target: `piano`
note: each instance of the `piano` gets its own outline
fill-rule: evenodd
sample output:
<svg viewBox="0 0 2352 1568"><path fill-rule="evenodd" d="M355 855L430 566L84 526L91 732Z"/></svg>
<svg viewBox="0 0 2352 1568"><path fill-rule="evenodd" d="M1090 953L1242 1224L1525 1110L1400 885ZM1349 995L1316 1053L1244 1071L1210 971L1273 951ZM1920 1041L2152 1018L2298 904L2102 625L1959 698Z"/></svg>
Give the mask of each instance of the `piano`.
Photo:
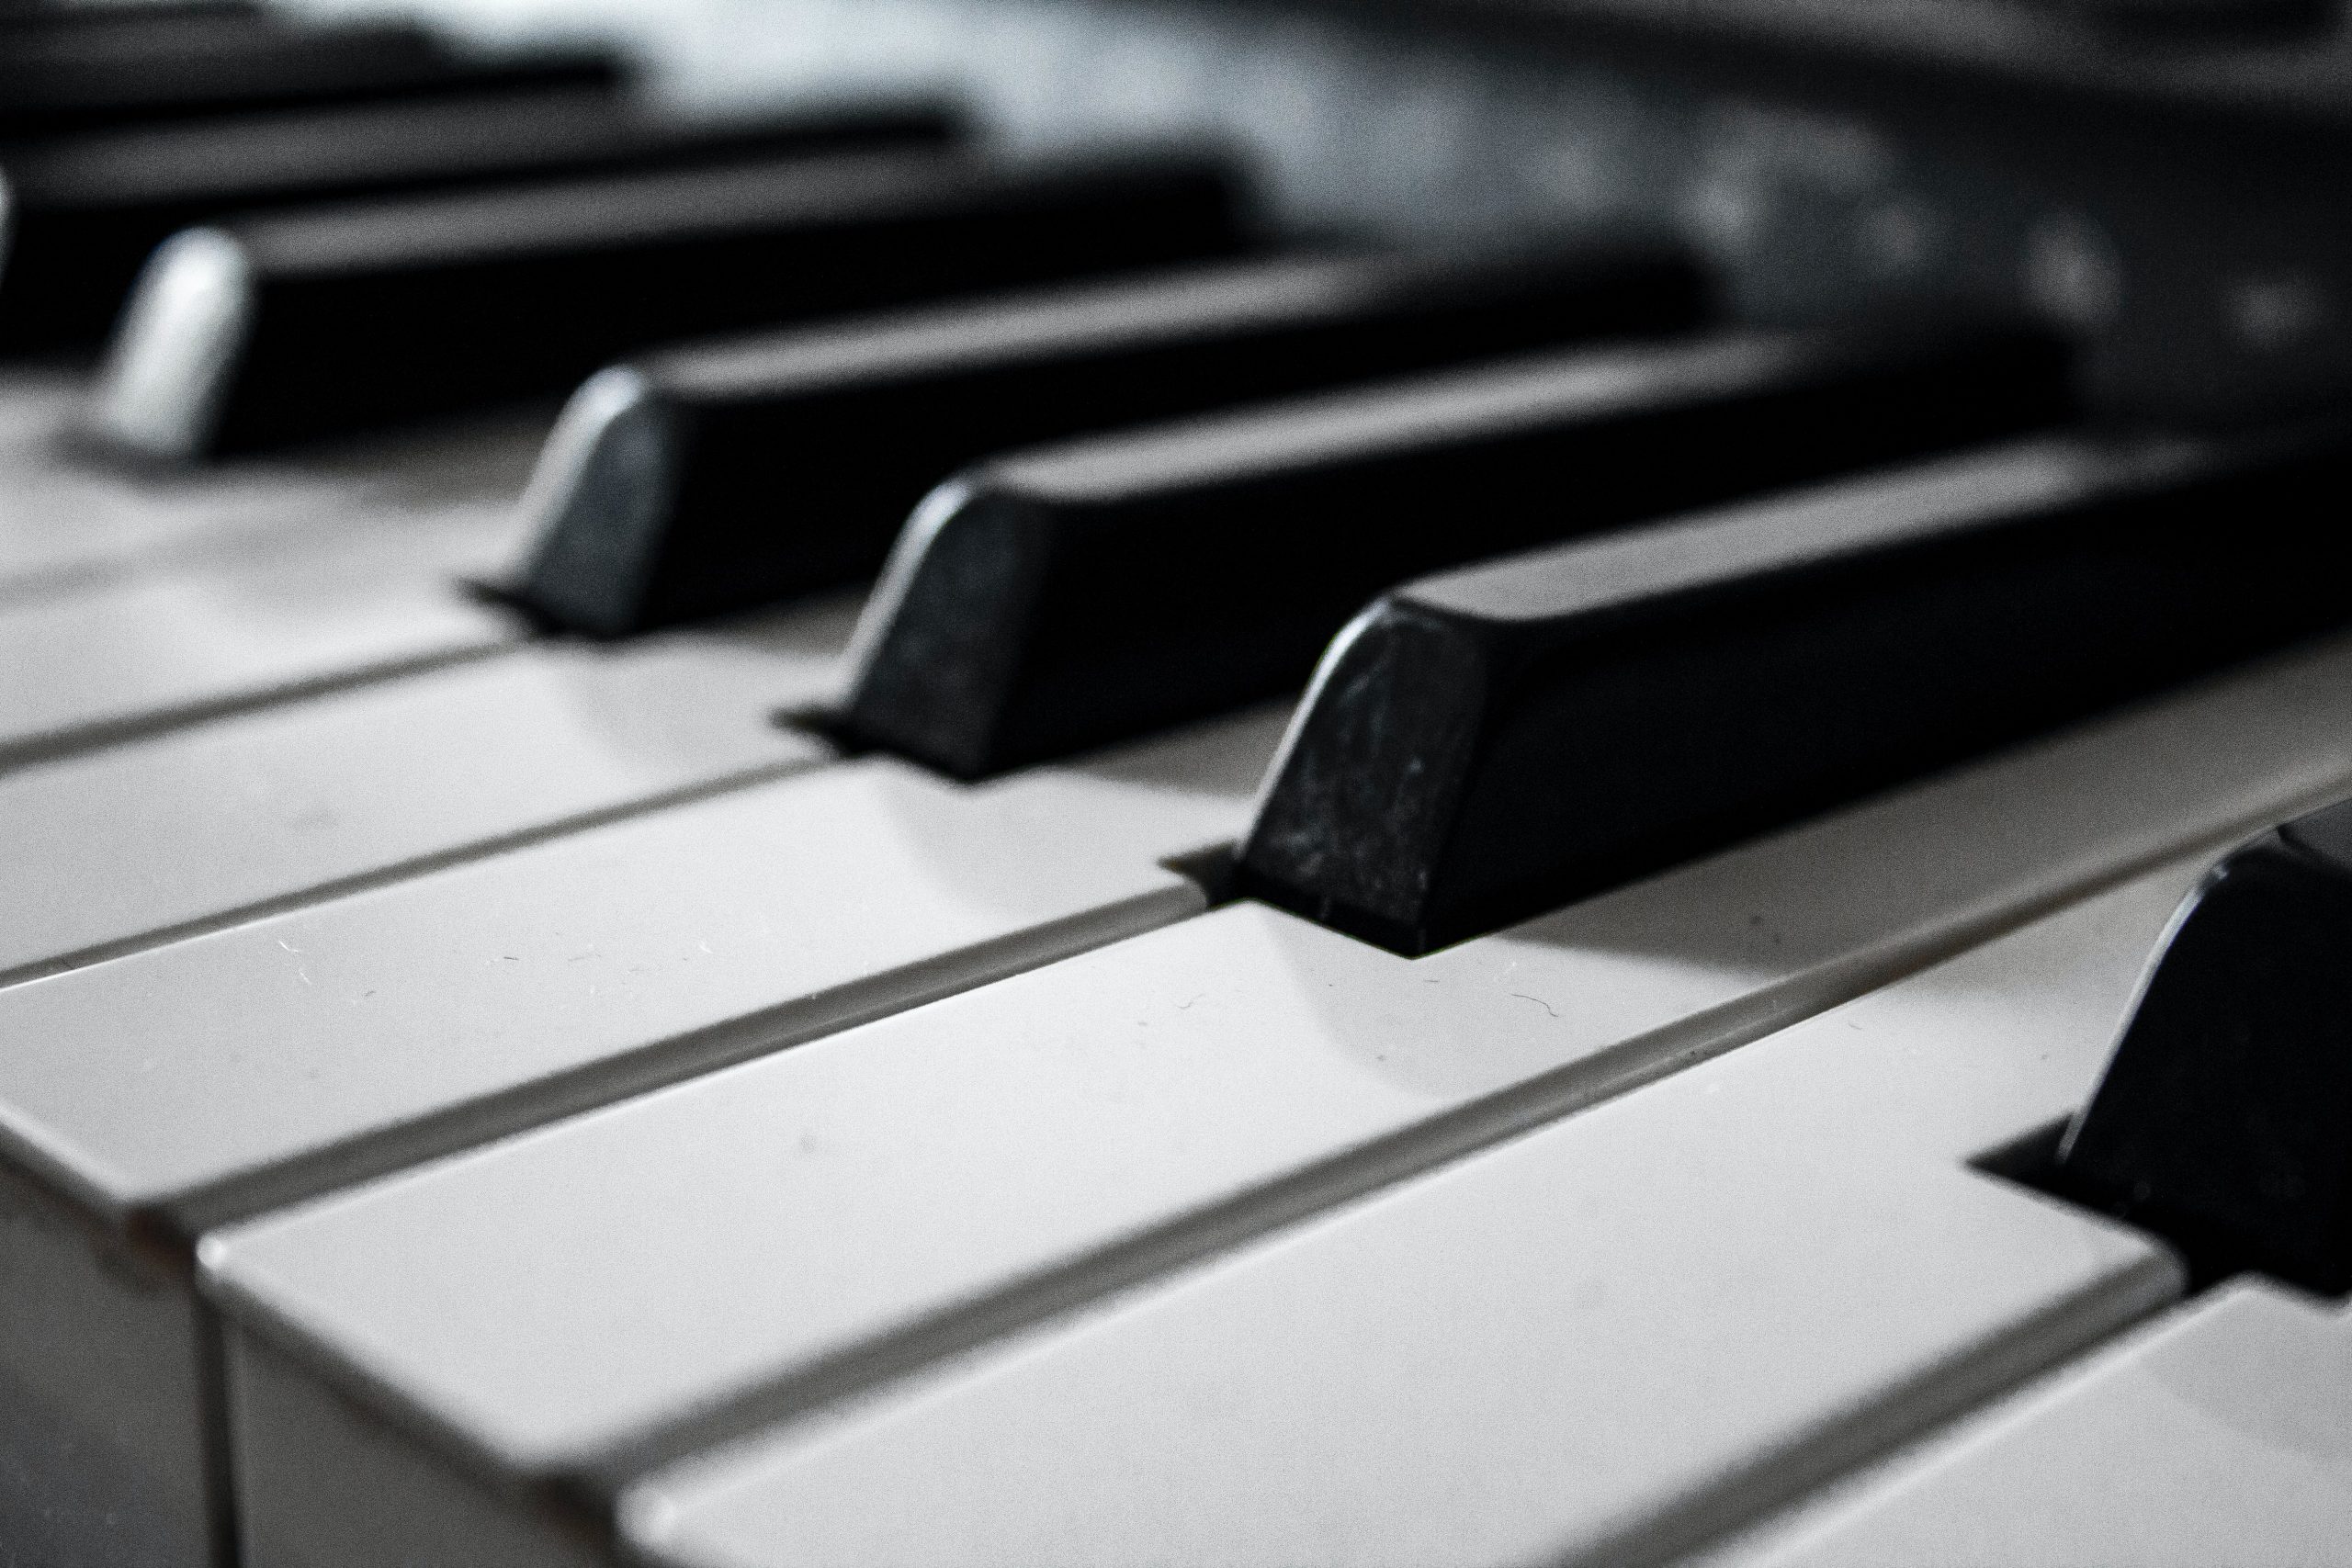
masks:
<svg viewBox="0 0 2352 1568"><path fill-rule="evenodd" d="M1518 1564L2316 1564L2352 1553L2351 594L2333 567L2352 461L2352 238L2333 186L2352 142L2352 31L2322 0L763 0L269 7L235 0L13 0L0 25L0 1565L54 1568L1389 1568Z"/></svg>

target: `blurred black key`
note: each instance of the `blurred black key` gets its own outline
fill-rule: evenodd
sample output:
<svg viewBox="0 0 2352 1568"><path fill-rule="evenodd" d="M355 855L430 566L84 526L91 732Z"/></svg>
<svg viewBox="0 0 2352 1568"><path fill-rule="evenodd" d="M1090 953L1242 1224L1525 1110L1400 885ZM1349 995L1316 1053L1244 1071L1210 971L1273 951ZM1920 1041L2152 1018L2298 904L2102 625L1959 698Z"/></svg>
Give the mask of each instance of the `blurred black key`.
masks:
<svg viewBox="0 0 2352 1568"><path fill-rule="evenodd" d="M1218 253L1240 243L1237 188L1221 164L1185 155L1064 158L1003 165L936 153L889 152L394 200L230 221L175 236L144 272L115 338L96 417L99 434L132 453L179 458L260 446L564 389L616 355L661 339Z"/></svg>
<svg viewBox="0 0 2352 1568"><path fill-rule="evenodd" d="M19 352L88 344L103 338L148 254L174 231L226 212L526 177L685 166L719 158L810 153L868 145L944 143L957 132L956 118L943 106L912 102L814 109L750 120L695 124L658 118L607 86L592 85L404 103L337 106L230 118L184 121L49 140L0 156L10 201L6 259L0 268L0 351Z"/></svg>
<svg viewBox="0 0 2352 1568"><path fill-rule="evenodd" d="M9 0L0 6L0 51L17 42L33 42L76 34L137 28L148 24L189 18L231 16L249 17L262 14L256 0L143 0L130 4L77 5L38 4L28 0Z"/></svg>
<svg viewBox="0 0 2352 1568"><path fill-rule="evenodd" d="M2177 444L2117 448L2053 439L1467 570L1385 594L1332 647L1300 712L1241 852L1242 885L1263 897L1392 948L1416 953L1472 935L2352 618L2352 593L2332 573L2300 568L2340 526L2340 494L2352 468L2344 445L2215 451Z"/></svg>
<svg viewBox="0 0 2352 1568"><path fill-rule="evenodd" d="M389 21L300 28L270 17L198 15L103 31L79 30L22 39L0 54L0 143L128 124L322 103L424 97L538 85L613 83L620 76L616 61L599 51L570 51L506 59L478 59L455 52L413 24Z"/></svg>
<svg viewBox="0 0 2352 1568"><path fill-rule="evenodd" d="M2276 42L2303 32L2333 25L2340 8L2337 0L2031 0L2034 5L2126 39L2154 35L2177 35L2181 40L2209 45L2219 42Z"/></svg>
<svg viewBox="0 0 2352 1568"><path fill-rule="evenodd" d="M85 73L170 55L235 47L255 38L283 36L292 29L288 23L255 6L187 0L167 5L28 6L0 11L0 67L21 65L38 69L66 68Z"/></svg>
<svg viewBox="0 0 2352 1568"><path fill-rule="evenodd" d="M1226 403L1584 337L1658 331L1692 322L1703 310L1703 284L1685 256L1652 246L1617 245L1538 256L1368 255L1279 258L872 318L756 340L671 351L604 374L578 397L533 490L546 526L520 593L541 615L573 629L616 636L872 576L912 504L950 471L993 450Z"/></svg>
<svg viewBox="0 0 2352 1568"><path fill-rule="evenodd" d="M992 460L940 488L909 523L861 628L853 690L840 720L849 736L973 778L1119 739L1292 689L1306 679L1324 644L1374 592L1419 572L2048 420L2066 405L2064 355L2038 337L1755 333L1641 349L1557 354L1204 419Z"/></svg>
<svg viewBox="0 0 2352 1568"><path fill-rule="evenodd" d="M2062 1144L2056 1189L2174 1240L2201 1280L2255 1269L2326 1296L2352 1291L2352 802L2301 817L2230 854L2210 874L2177 920L2098 1089ZM2331 576L2283 556L2281 576Z"/></svg>

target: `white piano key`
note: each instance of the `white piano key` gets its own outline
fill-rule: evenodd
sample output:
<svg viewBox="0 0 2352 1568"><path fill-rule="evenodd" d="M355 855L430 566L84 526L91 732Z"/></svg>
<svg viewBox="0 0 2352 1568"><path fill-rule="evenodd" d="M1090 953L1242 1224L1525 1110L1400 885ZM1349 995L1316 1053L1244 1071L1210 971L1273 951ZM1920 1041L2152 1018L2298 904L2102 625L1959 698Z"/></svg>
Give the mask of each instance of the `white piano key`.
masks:
<svg viewBox="0 0 2352 1568"><path fill-rule="evenodd" d="M830 694L854 606L839 602L713 631L678 634L618 648L549 645L0 774L0 984L53 971L397 871L409 871L556 829L831 760L831 747L771 722L775 709L811 705Z"/></svg>
<svg viewBox="0 0 2352 1568"><path fill-rule="evenodd" d="M1705 1568L1947 1568L1957 1562L2032 1568L2130 1563L2134 1568L2305 1568L2344 1561L2352 1540L2352 1312L2252 1278L2224 1285L2108 1349L2059 1371L1747 1537L1704 1556Z"/></svg>
<svg viewBox="0 0 2352 1568"><path fill-rule="evenodd" d="M1158 863L1235 835L1283 716L1263 711L1115 753L974 786L951 784L891 760L845 763L612 823L0 991L0 1155L19 1172L21 1227L0 1226L0 1277L18 1303L0 1316L0 1389L40 1381L47 1365L79 1369L47 1398L6 1405L17 1448L84 1454L76 1472L122 1478L99 1513L200 1522L212 1495L187 1480L220 1472L187 1391L203 1386L209 1348L190 1291L192 1238L208 1225L981 982L1199 911L1200 887ZM0 1540L25 1496L0 1473ZM140 1356L111 1353L123 1336L138 1339ZM43 1331L8 1337L17 1319Z"/></svg>
<svg viewBox="0 0 2352 1568"><path fill-rule="evenodd" d="M2093 886L2341 788L2352 771L2352 644L2337 643L1488 937L1411 961L1249 904L212 1239L207 1254L229 1310L261 1335L303 1345L306 1373L447 1441L466 1464L512 1483L590 1466L627 1470L861 1383L1758 1036ZM257 1472L247 1503L265 1513L282 1505Z"/></svg>
<svg viewBox="0 0 2352 1568"><path fill-rule="evenodd" d="M494 573L512 555L519 536L517 516L503 504L461 507L387 528L222 556L181 570L97 583L84 591L23 601L0 611L0 664L11 676L0 689L0 767L381 675L480 655L519 640L524 629L514 618L468 595L458 580Z"/></svg>
<svg viewBox="0 0 2352 1568"><path fill-rule="evenodd" d="M970 787L948 784L891 759L854 761L628 819L0 991L0 1033L19 1043L0 1059L0 1143L104 1216L164 1218L184 1227L341 1182L623 1092L878 1015L1198 911L1199 887L1158 863L1231 836L1279 728L1280 714L1261 713L1129 751Z"/></svg>
<svg viewBox="0 0 2352 1568"><path fill-rule="evenodd" d="M9 367L0 376L0 605L88 588L96 582L241 551L245 554L371 533L462 508L512 502L523 487L548 423L544 415L507 416L446 429L206 470L130 468L74 451L72 427L86 402L88 377L81 371Z"/></svg>
<svg viewBox="0 0 2352 1568"><path fill-rule="evenodd" d="M1972 1170L1966 1162L2062 1113L2089 1088L2150 947L2199 865L2176 865L1741 1051L1021 1342L993 1349L800 1431L773 1433L639 1483L622 1508L630 1539L649 1556L681 1568L1145 1564L1628 1564L1655 1562L2132 1322L2178 1291L2178 1268L2159 1244Z"/></svg>

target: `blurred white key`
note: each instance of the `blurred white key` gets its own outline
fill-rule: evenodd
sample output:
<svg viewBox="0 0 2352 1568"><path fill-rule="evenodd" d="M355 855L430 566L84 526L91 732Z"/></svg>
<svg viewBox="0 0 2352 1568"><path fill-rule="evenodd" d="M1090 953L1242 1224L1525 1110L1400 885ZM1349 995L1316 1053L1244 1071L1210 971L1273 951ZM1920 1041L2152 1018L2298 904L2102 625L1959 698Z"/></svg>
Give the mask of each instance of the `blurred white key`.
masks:
<svg viewBox="0 0 2352 1568"><path fill-rule="evenodd" d="M1707 1568L1942 1568L1960 1562L2029 1568L2128 1564L2134 1568L2317 1568L2352 1556L2352 1311L2250 1278L2224 1285L2109 1348L2051 1376L1703 1560Z"/></svg>
<svg viewBox="0 0 2352 1568"><path fill-rule="evenodd" d="M2180 1275L2159 1244L1972 1170L1966 1162L2063 1114L2089 1089L2154 938L2201 864L2176 865L1743 1050L1059 1326L1046 1328L798 1431L783 1430L639 1483L621 1508L629 1540L661 1562L701 1568L781 1564L1075 1565L1625 1564L1657 1562L2118 1329L2174 1295Z"/></svg>
<svg viewBox="0 0 2352 1568"><path fill-rule="evenodd" d="M502 1484L594 1466L622 1473L863 1383L1714 1054L1849 997L2057 901L2337 788L2351 775L2352 647L2340 643L1488 937L1410 961L1249 903L214 1239L207 1255L232 1314L263 1335L305 1345L302 1373L424 1421ZM378 1455L329 1485L314 1465L304 1492L367 1494ZM261 1517L297 1506L254 1470L246 1506Z"/></svg>
<svg viewBox="0 0 2352 1568"><path fill-rule="evenodd" d="M467 595L458 580L495 572L513 553L520 525L508 508L474 507L373 531L305 542L251 557L234 553L180 570L125 579L0 608L0 767L383 674L473 657L519 640L524 630L513 617Z"/></svg>
<svg viewBox="0 0 2352 1568"><path fill-rule="evenodd" d="M808 705L830 694L854 609L842 603L613 648L554 644L270 709L0 774L0 982L24 979L367 879L416 869L594 818L831 760L831 748L771 722L777 707Z"/></svg>
<svg viewBox="0 0 2352 1568"><path fill-rule="evenodd" d="M88 376L82 372L12 366L0 369L0 606L88 588L96 582L239 552L253 553L359 536L459 511L506 505L519 494L546 430L544 415L517 415L203 470L130 468L73 450L74 426L85 409Z"/></svg>
<svg viewBox="0 0 2352 1568"><path fill-rule="evenodd" d="M98 1493L84 1516L201 1519L218 1506L205 1478L223 1473L198 1393L213 1353L191 1286L193 1240L209 1225L966 987L1198 912L1203 891L1159 862L1233 838L1280 728L1271 711L977 787L950 784L894 761L850 761L605 825L0 990L0 1453L77 1454L68 1472ZM9 1538L23 1491L0 1485L0 1540Z"/></svg>

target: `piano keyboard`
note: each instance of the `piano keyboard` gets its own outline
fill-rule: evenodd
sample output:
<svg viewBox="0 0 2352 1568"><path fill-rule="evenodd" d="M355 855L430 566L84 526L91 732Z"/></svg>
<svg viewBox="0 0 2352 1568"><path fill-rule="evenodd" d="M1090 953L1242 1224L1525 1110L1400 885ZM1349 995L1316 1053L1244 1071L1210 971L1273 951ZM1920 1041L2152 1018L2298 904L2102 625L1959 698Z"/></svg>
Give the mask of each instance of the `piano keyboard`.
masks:
<svg viewBox="0 0 2352 1568"><path fill-rule="evenodd" d="M2352 1135L2339 929L2351 919L2352 615L2330 559L2352 456L2352 254L2321 190L2352 93L2323 7L2170 3L1804 5L1222 8L1072 0L450 7L431 22L201 0L0 4L0 1568L588 1568L2312 1563L2342 1559L2352 1495Z"/></svg>

